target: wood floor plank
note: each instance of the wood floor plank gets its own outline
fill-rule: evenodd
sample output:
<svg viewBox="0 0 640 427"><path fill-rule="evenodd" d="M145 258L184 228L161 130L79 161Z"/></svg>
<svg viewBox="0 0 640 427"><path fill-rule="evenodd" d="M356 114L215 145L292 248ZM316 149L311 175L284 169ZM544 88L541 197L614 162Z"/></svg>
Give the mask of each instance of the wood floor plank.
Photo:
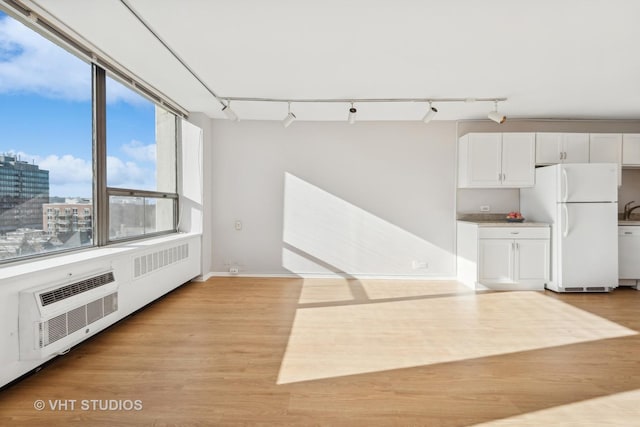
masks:
<svg viewBox="0 0 640 427"><path fill-rule="evenodd" d="M0 392L0 425L308 425L357 426L396 425L463 426L548 425L550 419L561 417L577 425L638 425L640 406L631 404L640 394L640 292L621 288L609 294L501 293L471 293L456 282L234 278L216 278L203 283L189 283L52 362L41 371ZM142 410L34 410L35 400L57 400L142 401Z"/></svg>

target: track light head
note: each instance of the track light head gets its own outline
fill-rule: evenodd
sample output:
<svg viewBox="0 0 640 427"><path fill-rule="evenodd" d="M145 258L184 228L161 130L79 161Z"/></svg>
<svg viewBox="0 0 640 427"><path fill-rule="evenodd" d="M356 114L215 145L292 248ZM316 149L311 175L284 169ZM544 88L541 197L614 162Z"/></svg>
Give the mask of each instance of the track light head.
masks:
<svg viewBox="0 0 640 427"><path fill-rule="evenodd" d="M498 101L494 101L495 103L495 109L489 113L487 117L491 120L499 124L503 124L506 120L506 116L498 112Z"/></svg>
<svg viewBox="0 0 640 427"><path fill-rule="evenodd" d="M286 128L292 124L295 119L296 121L296 115L291 112L290 103L288 103L288 112L287 116L283 119L282 123L285 128Z"/></svg>
<svg viewBox="0 0 640 427"><path fill-rule="evenodd" d="M235 112L230 108L231 101L228 101L227 105L225 105L222 109L222 111L225 115L227 119L234 121L239 121L239 118Z"/></svg>
<svg viewBox="0 0 640 427"><path fill-rule="evenodd" d="M353 103L351 103L351 106L349 110L348 120L349 124L354 124L356 120L357 109L353 106Z"/></svg>
<svg viewBox="0 0 640 427"><path fill-rule="evenodd" d="M425 123L429 123L435 117L438 112L436 108L432 106L432 102L429 102L429 107L426 114L425 115L422 120Z"/></svg>

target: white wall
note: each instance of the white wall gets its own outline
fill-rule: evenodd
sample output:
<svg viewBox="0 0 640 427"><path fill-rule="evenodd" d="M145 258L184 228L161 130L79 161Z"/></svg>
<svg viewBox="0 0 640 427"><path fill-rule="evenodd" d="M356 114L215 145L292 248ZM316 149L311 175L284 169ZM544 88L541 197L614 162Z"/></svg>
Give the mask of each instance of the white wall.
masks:
<svg viewBox="0 0 640 427"><path fill-rule="evenodd" d="M238 266L241 274L297 274L343 272L353 275L455 277L455 122L360 122L353 125L340 122L295 122L285 130L279 122L212 120L213 149L210 156L205 156L205 168L212 171L210 192L213 196L213 247L212 270L217 273L228 272L231 266ZM427 268L414 268L414 261L427 263ZM242 221L242 230L235 230L234 222Z"/></svg>

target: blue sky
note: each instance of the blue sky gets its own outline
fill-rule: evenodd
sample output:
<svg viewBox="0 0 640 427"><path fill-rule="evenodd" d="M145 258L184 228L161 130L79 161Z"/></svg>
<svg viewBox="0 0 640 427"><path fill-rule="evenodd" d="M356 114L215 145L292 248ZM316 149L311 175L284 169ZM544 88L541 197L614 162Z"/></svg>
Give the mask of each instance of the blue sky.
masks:
<svg viewBox="0 0 640 427"><path fill-rule="evenodd" d="M0 11L0 130L0 152L20 153L22 160L32 161L50 171L50 196L73 196L91 197L92 177L91 66L72 55ZM128 188L155 189L155 114L154 105L134 92L109 78L107 86L108 185Z"/></svg>

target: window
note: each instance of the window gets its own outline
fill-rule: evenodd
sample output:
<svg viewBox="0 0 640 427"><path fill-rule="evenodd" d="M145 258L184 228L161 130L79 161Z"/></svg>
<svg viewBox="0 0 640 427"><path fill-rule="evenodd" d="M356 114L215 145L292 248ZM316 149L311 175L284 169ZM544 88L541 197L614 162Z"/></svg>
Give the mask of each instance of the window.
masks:
<svg viewBox="0 0 640 427"><path fill-rule="evenodd" d="M175 229L175 202L172 198L176 190L176 116L154 104L111 78L106 77L107 193L109 197L109 240L116 240L168 231Z"/></svg>
<svg viewBox="0 0 640 427"><path fill-rule="evenodd" d="M117 80L125 78L114 70L113 78L107 76L110 71L80 59L3 12L0 4L0 128L2 132L0 143L0 262L45 254L54 251L76 249L122 240L175 231L177 220L176 165L176 115L157 105ZM92 87L105 88L105 96L93 95ZM147 88L150 97L159 101Z"/></svg>
<svg viewBox="0 0 640 427"><path fill-rule="evenodd" d="M92 206L92 115L91 66L0 11L0 128L2 132L0 143L0 261L59 250L92 245L92 230L72 231L64 221L53 221L53 205L65 209L67 200L80 197L86 198L88 206Z"/></svg>

